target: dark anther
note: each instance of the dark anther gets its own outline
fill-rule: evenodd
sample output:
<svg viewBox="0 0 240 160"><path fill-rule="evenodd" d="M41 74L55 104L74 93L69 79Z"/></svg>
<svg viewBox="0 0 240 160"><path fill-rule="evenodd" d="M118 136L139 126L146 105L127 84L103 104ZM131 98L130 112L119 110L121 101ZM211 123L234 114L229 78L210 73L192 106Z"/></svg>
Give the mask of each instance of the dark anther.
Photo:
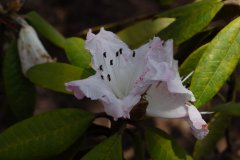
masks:
<svg viewBox="0 0 240 160"><path fill-rule="evenodd" d="M104 76L102 75L101 74L101 79L104 80Z"/></svg>
<svg viewBox="0 0 240 160"><path fill-rule="evenodd" d="M122 48L119 49L120 54L122 54Z"/></svg>
<svg viewBox="0 0 240 160"><path fill-rule="evenodd" d="M102 65L100 65L99 68L102 72L103 70Z"/></svg>
<svg viewBox="0 0 240 160"><path fill-rule="evenodd" d="M110 65L113 65L113 60L110 60Z"/></svg>
<svg viewBox="0 0 240 160"><path fill-rule="evenodd" d="M116 55L117 58L119 54L119 53L117 50Z"/></svg>
<svg viewBox="0 0 240 160"><path fill-rule="evenodd" d="M109 74L107 76L109 81L111 81L111 78Z"/></svg>
<svg viewBox="0 0 240 160"><path fill-rule="evenodd" d="M136 55L135 51L133 51L133 55L131 56L135 57L135 53Z"/></svg>
<svg viewBox="0 0 240 160"><path fill-rule="evenodd" d="M106 52L104 52L103 55L106 59Z"/></svg>

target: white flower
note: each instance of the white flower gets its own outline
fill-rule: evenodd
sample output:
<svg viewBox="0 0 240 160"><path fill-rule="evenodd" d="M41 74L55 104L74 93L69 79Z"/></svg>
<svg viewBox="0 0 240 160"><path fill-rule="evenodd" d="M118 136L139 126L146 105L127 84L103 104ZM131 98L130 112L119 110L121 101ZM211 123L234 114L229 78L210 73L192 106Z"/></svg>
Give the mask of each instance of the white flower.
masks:
<svg viewBox="0 0 240 160"><path fill-rule="evenodd" d="M19 23L23 26L22 27L19 33L18 44L18 50L22 68L22 71L24 74L25 75L28 69L35 65L48 62L52 62L54 61L50 56L46 50L43 45L40 41L35 30L31 26L27 24L27 22L22 19L18 19Z"/></svg>
<svg viewBox="0 0 240 160"><path fill-rule="evenodd" d="M201 115L194 105L189 103L189 101L195 101L195 98L192 92L184 87L178 72L178 68L177 61L173 60L173 54L169 52L168 53L171 58L167 57L169 63L165 66L171 67L168 65L171 65L172 71L170 76L168 80L164 81L159 81L161 76L155 76L153 80L155 80L155 84L152 85L148 91L146 96L149 104L147 108L147 115L155 117L170 118L184 118L189 124L193 131L194 136L199 139L204 138L208 133L207 123L202 119ZM155 61L156 65L160 60L161 62L164 52L162 52L164 49L172 52L172 46L173 45L166 44L164 47L159 39L155 39L155 43L157 43L162 47L155 48L160 52L155 51L154 53L160 53L150 60ZM167 49L167 47L171 47L171 48ZM151 64L155 64L152 61Z"/></svg>
<svg viewBox="0 0 240 160"><path fill-rule="evenodd" d="M67 89L72 92L78 99L82 99L85 96L94 100L100 100L104 106L106 113L112 116L116 119L121 117L126 118L130 118L129 114L132 109L140 100L142 95L147 92L146 96L149 104L147 108L147 114L151 116L170 118L185 118L193 130L193 134L200 139L204 137L208 132L207 126L206 122L202 119L201 115L195 107L188 102L196 100L191 92L183 86L178 72L177 62L173 58L173 41L169 40L164 43L160 38L155 37L148 43L133 51L130 50L127 45L122 42L116 35L101 28L101 31L96 35L89 31L85 46L92 54L92 62L93 66L96 71L96 74L86 79L74 81L67 83L66 84Z"/></svg>
<svg viewBox="0 0 240 160"><path fill-rule="evenodd" d="M129 114L134 105L138 103L142 95L146 90L149 85L143 77L148 72L146 69L146 62L147 60L146 55L147 51L144 50L150 49L145 46L140 48L134 51L130 50L126 44L124 43L114 34L112 32L106 31L102 28L99 33L95 35L90 30L87 36L85 47L87 49L91 52L92 56L92 62L93 66L96 71L96 74L86 79L65 83L68 90L73 92L75 96L79 99L81 99L85 96L94 100L100 100L104 106L105 110L107 114L112 116L116 119L121 117L126 118L130 118Z"/></svg>

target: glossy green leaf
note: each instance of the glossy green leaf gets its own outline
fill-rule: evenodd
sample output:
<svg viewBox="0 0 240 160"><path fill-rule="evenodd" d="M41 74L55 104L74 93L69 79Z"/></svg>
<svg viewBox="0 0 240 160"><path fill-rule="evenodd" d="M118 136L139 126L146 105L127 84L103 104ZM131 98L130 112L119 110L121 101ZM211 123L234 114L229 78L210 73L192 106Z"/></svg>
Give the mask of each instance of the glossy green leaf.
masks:
<svg viewBox="0 0 240 160"><path fill-rule="evenodd" d="M7 98L7 102L9 106L15 115L19 120L21 120L29 117L32 116L34 107L35 107L35 87L29 80L24 77L22 73L21 66L18 54L17 46L16 42L12 42L6 51L5 54L3 68L3 75L5 91Z"/></svg>
<svg viewBox="0 0 240 160"><path fill-rule="evenodd" d="M175 19L173 18L159 18L155 19L149 19L135 23L135 24L124 29L117 33L117 34L124 42L128 44L130 48L136 48L145 43L151 38L161 31L161 30L165 28L173 22L174 22Z"/></svg>
<svg viewBox="0 0 240 160"><path fill-rule="evenodd" d="M65 93L69 93L66 89L64 85L67 81L68 82L75 80L79 80L85 78L89 76L93 73L78 67L71 65L63 63L47 63L43 64L37 65L29 69L27 73L27 77L34 83L42 87L50 89L56 91Z"/></svg>
<svg viewBox="0 0 240 160"><path fill-rule="evenodd" d="M213 108L215 110L213 111L219 112L233 116L240 116L240 103L229 102L231 103L222 104L217 106Z"/></svg>
<svg viewBox="0 0 240 160"><path fill-rule="evenodd" d="M117 133L115 134L109 138L108 138L101 143L99 144L95 147L82 158L80 159L83 160L122 160L122 145L121 140L122 142L121 135Z"/></svg>
<svg viewBox="0 0 240 160"><path fill-rule="evenodd" d="M218 0L212 0L210 1L205 1L195 2L166 12L159 15L159 16L164 17L171 17L176 18L176 21L171 24L166 28L161 31L158 35L160 37L164 39L165 40L169 39L173 39L175 44L179 44L189 39L193 36L201 31L205 28L218 12L222 7L224 5Z"/></svg>
<svg viewBox="0 0 240 160"><path fill-rule="evenodd" d="M0 159L7 160L42 160L57 155L63 151L76 141L86 130L91 123L94 117L92 114L78 109L61 109L55 111L42 114L28 119L14 125L9 128L0 134Z"/></svg>
<svg viewBox="0 0 240 160"><path fill-rule="evenodd" d="M146 139L148 150L149 153L152 159L153 160L181 160L191 160L192 158L186 153L184 149L179 146L170 136L163 131L159 129L148 129L146 132Z"/></svg>
<svg viewBox="0 0 240 160"><path fill-rule="evenodd" d="M83 39L75 37L72 37L67 39L65 45L65 51L67 54L68 60L69 60L71 64L84 68L88 68L91 66L89 66L91 62L91 55L84 47L84 45L85 41Z"/></svg>
<svg viewBox="0 0 240 160"><path fill-rule="evenodd" d="M196 143L193 156L196 160L201 159L209 153L214 150L217 143L220 138L224 136L225 131L229 124L231 119L228 115L220 114L216 114L215 116L209 124L209 134L202 140L198 140Z"/></svg>
<svg viewBox="0 0 240 160"><path fill-rule="evenodd" d="M220 89L231 74L234 70L239 61L240 53L240 17L233 21L222 30L210 43L199 62L192 79L192 82L190 88L194 94L197 100L195 104L197 107L201 106L211 99Z"/></svg>
<svg viewBox="0 0 240 160"><path fill-rule="evenodd" d="M198 63L206 49L208 45L209 44L206 44L200 47L188 56L187 58L180 67L179 69L180 75L185 76L189 74L193 71L194 71Z"/></svg>
<svg viewBox="0 0 240 160"><path fill-rule="evenodd" d="M65 39L63 35L60 33L50 24L42 17L37 13L33 11L26 14L27 21L28 20L30 22L37 31L39 33L54 44L59 47L64 48Z"/></svg>

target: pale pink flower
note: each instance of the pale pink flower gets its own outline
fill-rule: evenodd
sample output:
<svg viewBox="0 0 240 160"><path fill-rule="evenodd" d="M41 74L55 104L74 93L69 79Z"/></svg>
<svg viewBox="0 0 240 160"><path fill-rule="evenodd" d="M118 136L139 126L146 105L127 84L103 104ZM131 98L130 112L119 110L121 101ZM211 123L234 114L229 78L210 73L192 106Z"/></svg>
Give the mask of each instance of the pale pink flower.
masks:
<svg viewBox="0 0 240 160"><path fill-rule="evenodd" d="M149 104L147 108L147 115L155 117L170 118L184 118L188 123L193 130L193 134L196 138L201 139L205 137L208 133L207 123L203 120L201 115L197 109L189 101L195 101L195 98L192 92L184 87L181 80L180 76L178 72L178 66L177 61L173 60L173 53L167 53L172 57L170 58L168 57L170 63L166 64L167 68L171 65L172 70L171 74L166 81L161 81L161 75L154 78L155 82L150 88L147 92L147 99ZM158 41L159 46L154 53L159 53L155 57L150 60L155 61L156 64L164 58L162 58L164 53L162 51L164 46L161 46L162 42L158 39L156 39L155 44ZM169 45L164 45L170 48L165 48L165 50L173 52L172 47L174 46L167 44ZM153 64L155 63L150 63Z"/></svg>
<svg viewBox="0 0 240 160"><path fill-rule="evenodd" d="M96 71L96 74L86 79L74 81L65 84L69 91L73 92L75 96L79 99L81 99L85 96L94 100L100 100L104 106L105 112L110 115L116 119L121 117L126 118L130 118L130 112L133 107L138 103L142 95L150 84L144 76L150 71L146 68L147 58L147 53L149 49L149 45L145 45L133 51L114 34L112 32L106 31L102 28L99 33L95 35L90 30L87 35L87 39L85 44L85 48L91 52L92 56L92 63L93 67Z"/></svg>

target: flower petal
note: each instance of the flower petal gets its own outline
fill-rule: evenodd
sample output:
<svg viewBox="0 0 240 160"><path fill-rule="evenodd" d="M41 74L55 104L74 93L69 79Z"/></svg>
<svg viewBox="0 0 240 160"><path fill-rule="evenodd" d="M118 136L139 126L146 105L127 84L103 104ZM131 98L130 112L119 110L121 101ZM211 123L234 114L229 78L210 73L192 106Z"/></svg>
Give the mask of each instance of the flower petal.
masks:
<svg viewBox="0 0 240 160"><path fill-rule="evenodd" d="M147 93L147 97L146 97L149 103L149 104L146 111L147 113L147 115L151 116L167 118L179 118L187 116L187 112L185 106L186 101L187 103L186 95L184 94L173 93L169 91L166 83L164 82L163 82L159 84L156 83L153 85L151 87L148 91Z"/></svg>
<svg viewBox="0 0 240 160"><path fill-rule="evenodd" d="M115 97L110 96L106 97L100 101L103 103L105 110L105 112L109 115L111 115L116 121L119 118L123 117L124 118L130 118L130 112L134 106L135 105L138 103L141 97L139 96L129 95L122 100L118 99Z"/></svg>
<svg viewBox="0 0 240 160"><path fill-rule="evenodd" d="M22 71L25 75L27 71L27 70L31 68L33 66L39 64L48 62L52 62L54 61L50 56L46 50L43 45L40 41L35 30L29 25L24 21L23 25L19 33L18 46L19 55L21 63Z"/></svg>
<svg viewBox="0 0 240 160"><path fill-rule="evenodd" d="M109 62L111 61L109 60L113 60L114 64L116 62L116 58L120 55L120 48L121 50L121 54L125 56L123 57L129 56L131 53L131 51L126 44L119 39L115 34L109 31L105 31L102 27L100 31L98 34L93 34L91 30L90 29L87 35L87 39L85 42L85 48L90 51L93 57L93 67L97 70L98 70L100 65L102 65L107 68L109 68L111 66ZM118 55L117 53L118 51Z"/></svg>
<svg viewBox="0 0 240 160"><path fill-rule="evenodd" d="M91 76L86 79L74 81L69 82L65 84L67 90L73 92L75 96L79 99L81 99L85 96L92 99L93 100L101 99L103 96L108 95L111 93L112 93L104 83L98 77L98 75L95 75Z"/></svg>
<svg viewBox="0 0 240 160"><path fill-rule="evenodd" d="M175 74L175 73L172 66L173 64L173 41L171 40L166 41L163 45L163 41L160 38L156 37L154 37L149 43L149 50L147 54L148 60L147 66L150 71L146 76L150 79L154 81L167 81L170 79L174 78Z"/></svg>
<svg viewBox="0 0 240 160"><path fill-rule="evenodd" d="M176 93L185 94L187 98L186 97L187 101L195 101L195 98L192 92L183 86L180 76L178 72L178 70L177 61L174 61L173 64L175 72L175 76L174 78L169 80L170 81L167 81L168 90L173 93Z"/></svg>
<svg viewBox="0 0 240 160"><path fill-rule="evenodd" d="M137 104L140 99L140 95L131 95L131 94L122 99L118 99L113 93L110 88L108 88L98 74L95 75L83 80L73 81L65 84L67 89L72 92L73 92L75 96L79 99L81 99L85 96L93 100L100 100L104 106L105 112L116 119L121 118L119 117L129 118L129 114L134 105Z"/></svg>
<svg viewBox="0 0 240 160"><path fill-rule="evenodd" d="M203 120L201 115L199 111L196 108L196 107L190 104L187 104L188 116L186 119L191 128L192 128L193 134L197 139L203 139L209 132L207 123Z"/></svg>

